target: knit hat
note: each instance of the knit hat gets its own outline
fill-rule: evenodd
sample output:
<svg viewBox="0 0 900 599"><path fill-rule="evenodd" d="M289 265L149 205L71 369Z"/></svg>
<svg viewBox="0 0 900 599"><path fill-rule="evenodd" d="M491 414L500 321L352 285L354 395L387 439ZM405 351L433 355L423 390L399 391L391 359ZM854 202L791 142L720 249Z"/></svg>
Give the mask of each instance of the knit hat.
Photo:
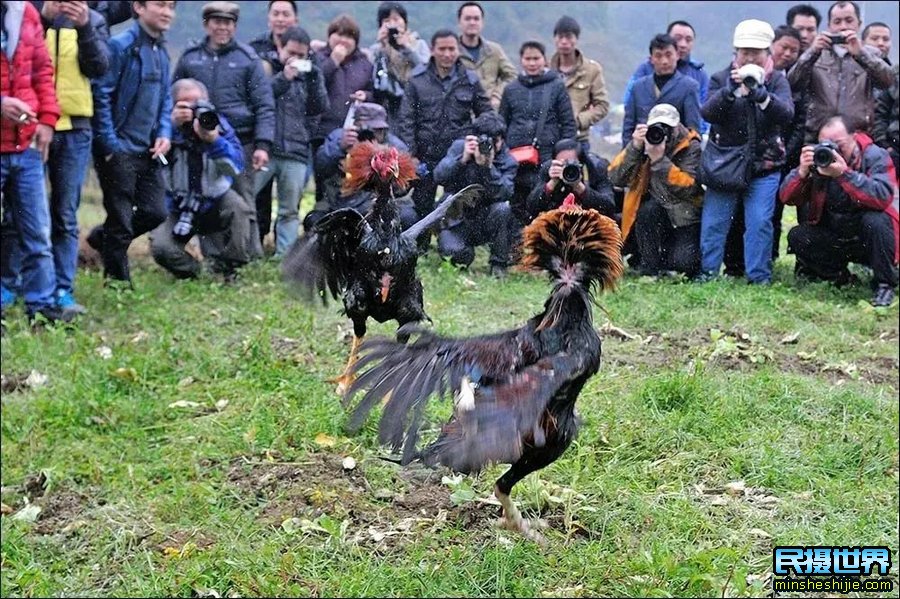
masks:
<svg viewBox="0 0 900 599"><path fill-rule="evenodd" d="M759 20L751 19L740 22L735 29L733 40L733 47L739 48L768 49L774 40L775 35L773 29L769 23Z"/></svg>

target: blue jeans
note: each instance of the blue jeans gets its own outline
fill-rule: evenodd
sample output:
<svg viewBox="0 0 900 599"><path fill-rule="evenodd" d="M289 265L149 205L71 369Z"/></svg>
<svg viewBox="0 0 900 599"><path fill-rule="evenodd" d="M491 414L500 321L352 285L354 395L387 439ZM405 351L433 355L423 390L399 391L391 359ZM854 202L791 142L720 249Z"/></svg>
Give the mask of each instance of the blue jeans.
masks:
<svg viewBox="0 0 900 599"><path fill-rule="evenodd" d="M5 225L3 229L2 252L4 256L2 283L3 289L21 294L24 299L27 313L32 314L54 305L54 294L56 281L50 235L50 215L44 180L44 166L40 152L33 148L28 148L22 153L0 153L0 187L3 197ZM20 265L13 263L15 254L21 256Z"/></svg>
<svg viewBox="0 0 900 599"><path fill-rule="evenodd" d="M285 254L297 238L300 224L299 215L299 205L307 178L308 166L300 161L276 156L269 162L268 171L259 171L255 174L253 195L256 196L274 176L277 185L278 209L274 227L275 235L275 256L280 257Z"/></svg>
<svg viewBox="0 0 900 599"><path fill-rule="evenodd" d="M72 292L78 257L78 233L77 212L80 204L82 188L90 155L92 134L89 128L54 133L47 165L50 183L51 236L56 274L56 291Z"/></svg>
<svg viewBox="0 0 900 599"><path fill-rule="evenodd" d="M707 189L703 205L701 225L702 272L718 275L723 262L726 240L737 204L742 200L744 209L745 227L744 240L744 258L746 275L750 283L770 283L772 271L772 244L773 232L772 217L781 173L774 172L752 179L747 190L742 193L726 192Z"/></svg>

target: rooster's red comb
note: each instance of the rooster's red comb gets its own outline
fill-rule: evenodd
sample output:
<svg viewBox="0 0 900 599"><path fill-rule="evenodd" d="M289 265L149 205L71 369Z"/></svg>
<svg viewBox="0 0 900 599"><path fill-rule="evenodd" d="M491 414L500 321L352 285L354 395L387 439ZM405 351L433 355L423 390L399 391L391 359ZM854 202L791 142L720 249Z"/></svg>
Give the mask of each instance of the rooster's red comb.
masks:
<svg viewBox="0 0 900 599"><path fill-rule="evenodd" d="M569 193L565 198L560 208L567 211L579 207L575 200L575 197L573 193Z"/></svg>

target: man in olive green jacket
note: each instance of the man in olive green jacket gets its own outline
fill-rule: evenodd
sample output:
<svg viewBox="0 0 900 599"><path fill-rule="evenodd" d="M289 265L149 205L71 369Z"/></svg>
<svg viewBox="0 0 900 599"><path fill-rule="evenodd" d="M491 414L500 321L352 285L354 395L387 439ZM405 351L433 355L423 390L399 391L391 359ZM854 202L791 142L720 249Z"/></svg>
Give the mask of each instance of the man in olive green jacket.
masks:
<svg viewBox="0 0 900 599"><path fill-rule="evenodd" d="M484 10L478 2L465 2L458 8L458 21L460 33L460 60L465 67L476 72L494 110L498 109L504 88L517 77L517 70L498 43L487 40L480 36L484 26Z"/></svg>
<svg viewBox="0 0 900 599"><path fill-rule="evenodd" d="M571 101L577 129L576 139L589 151L589 128L604 118L609 113L609 102L602 67L598 62L585 58L577 46L580 30L580 26L576 20L564 15L557 22L554 28L554 39L557 51L550 59L550 68L559 72L565 81L566 89Z"/></svg>

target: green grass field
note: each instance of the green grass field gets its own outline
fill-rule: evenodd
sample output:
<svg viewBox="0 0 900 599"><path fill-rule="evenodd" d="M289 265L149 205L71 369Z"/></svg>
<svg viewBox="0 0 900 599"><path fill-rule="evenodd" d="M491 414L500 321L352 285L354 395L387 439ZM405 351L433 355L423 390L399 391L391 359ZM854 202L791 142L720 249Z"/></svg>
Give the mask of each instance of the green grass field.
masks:
<svg viewBox="0 0 900 599"><path fill-rule="evenodd" d="M875 310L868 306L869 287L837 290L825 284L796 285L790 256L777 262L775 284L767 290L728 280L701 285L626 278L595 313L598 328L609 322L636 338L605 335L601 368L577 402L583 425L579 438L558 462L517 485L513 495L528 516L542 515L550 524L547 549L492 526L500 510L488 497L501 465L472 478L387 463L375 441L375 418L358 436L345 436L345 412L327 379L340 373L348 348L349 329L336 304L312 310L297 303L280 284L277 264L267 260L248 267L237 286L224 286L211 277L181 283L139 258L133 294L104 289L98 271L80 273L77 296L91 311L76 328L30 333L17 308L2 343L2 596L761 596L770 594L773 545L887 545L892 547L896 598L898 517L898 307ZM515 273L501 283L487 276L483 252L470 272L458 272L431 253L420 261L428 311L440 333L469 336L515 326L539 309L548 291L544 279ZM433 412L434 427L449 412L442 406ZM376 325L372 334L392 334L392 325ZM357 461L353 470L341 465L348 455Z"/></svg>

